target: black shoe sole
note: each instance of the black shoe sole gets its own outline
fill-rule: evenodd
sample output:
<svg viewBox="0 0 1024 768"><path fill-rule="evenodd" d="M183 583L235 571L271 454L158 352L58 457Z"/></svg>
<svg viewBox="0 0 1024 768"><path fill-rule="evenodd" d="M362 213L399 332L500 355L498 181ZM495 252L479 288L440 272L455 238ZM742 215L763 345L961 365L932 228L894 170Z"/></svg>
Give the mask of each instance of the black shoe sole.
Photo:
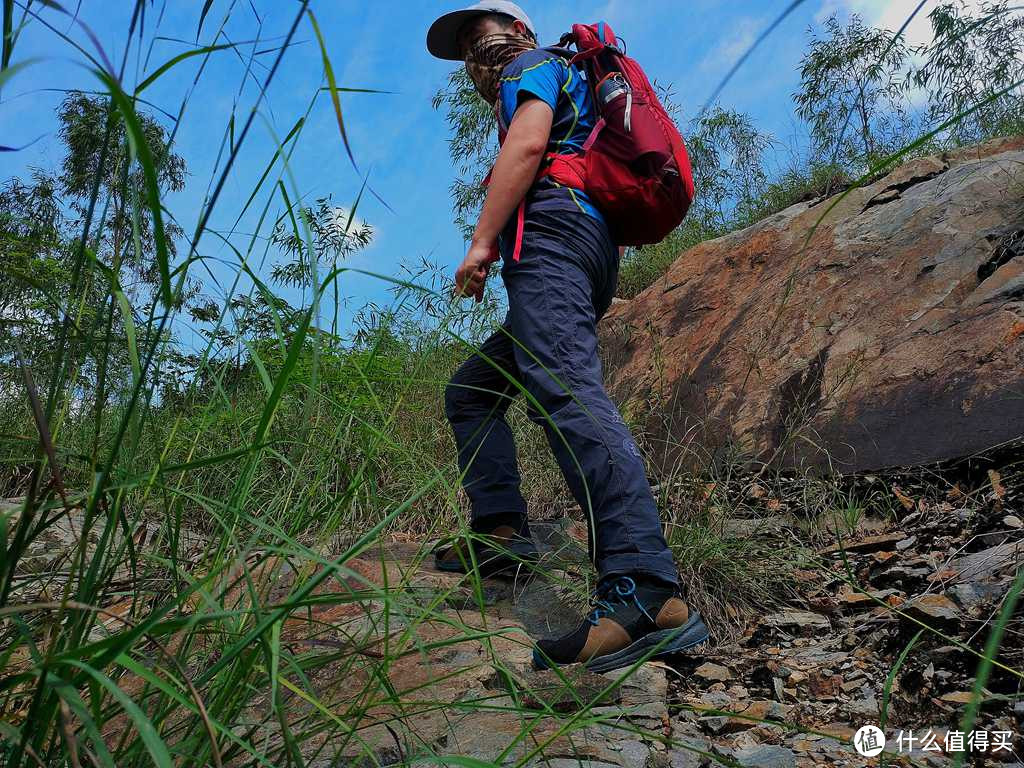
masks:
<svg viewBox="0 0 1024 768"><path fill-rule="evenodd" d="M678 653L694 647L708 640L709 632L699 613L695 612L683 626L654 632L644 636L617 652L593 658L583 666L596 673L602 673L633 665L642 659L647 661ZM536 648L533 654L534 666L539 669L549 668L555 665L544 657Z"/></svg>
<svg viewBox="0 0 1024 768"><path fill-rule="evenodd" d="M477 559L477 567L481 576L488 577L513 574L520 566L535 564L539 559L539 553L535 550L513 552L515 556L501 552L489 551L482 552ZM471 563L464 563L459 560L445 562L435 555L434 564L436 570L447 573L468 574Z"/></svg>

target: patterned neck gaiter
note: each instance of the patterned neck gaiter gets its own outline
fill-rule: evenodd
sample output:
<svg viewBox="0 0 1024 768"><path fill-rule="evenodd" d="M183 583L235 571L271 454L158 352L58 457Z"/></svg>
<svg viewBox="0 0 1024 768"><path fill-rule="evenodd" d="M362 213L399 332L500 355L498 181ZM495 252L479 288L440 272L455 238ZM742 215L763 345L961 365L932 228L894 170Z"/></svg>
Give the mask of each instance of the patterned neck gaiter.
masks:
<svg viewBox="0 0 1024 768"><path fill-rule="evenodd" d="M537 48L535 41L525 36L512 33L497 33L482 37L473 43L465 57L465 66L468 73L481 97L493 106L498 98L501 75L505 67L523 52Z"/></svg>

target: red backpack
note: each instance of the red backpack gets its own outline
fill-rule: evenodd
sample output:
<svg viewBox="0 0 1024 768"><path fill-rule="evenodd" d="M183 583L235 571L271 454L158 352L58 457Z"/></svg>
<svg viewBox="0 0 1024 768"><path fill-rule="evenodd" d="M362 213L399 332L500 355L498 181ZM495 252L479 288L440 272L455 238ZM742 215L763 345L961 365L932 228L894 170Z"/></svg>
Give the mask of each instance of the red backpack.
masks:
<svg viewBox="0 0 1024 768"><path fill-rule="evenodd" d="M548 155L540 176L548 176L560 184L583 190L603 214L616 244L634 246L659 242L681 223L693 200L695 192L690 161L681 135L661 103L642 68L636 61L624 55L611 28L603 22L593 25L575 24L560 42L562 48L574 43L577 51L569 63L584 70L595 106L597 122L579 155Z"/></svg>

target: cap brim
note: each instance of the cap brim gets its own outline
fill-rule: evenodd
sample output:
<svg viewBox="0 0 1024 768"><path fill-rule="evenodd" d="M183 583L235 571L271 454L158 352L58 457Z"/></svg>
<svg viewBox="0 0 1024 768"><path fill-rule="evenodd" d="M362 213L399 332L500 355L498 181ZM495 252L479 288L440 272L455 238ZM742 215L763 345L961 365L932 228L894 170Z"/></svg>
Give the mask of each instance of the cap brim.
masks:
<svg viewBox="0 0 1024 768"><path fill-rule="evenodd" d="M470 20L488 14L487 10L464 9L446 14L440 17L431 25L427 35L427 48L432 55L440 59L458 61L463 59L458 43L457 36L460 29Z"/></svg>

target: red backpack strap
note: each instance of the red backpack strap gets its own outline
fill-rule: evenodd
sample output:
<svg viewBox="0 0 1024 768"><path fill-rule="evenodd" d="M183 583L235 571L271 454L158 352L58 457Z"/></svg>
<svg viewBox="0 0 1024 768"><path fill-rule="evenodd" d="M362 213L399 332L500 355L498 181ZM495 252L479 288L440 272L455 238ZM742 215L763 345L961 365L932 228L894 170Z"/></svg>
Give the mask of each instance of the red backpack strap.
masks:
<svg viewBox="0 0 1024 768"><path fill-rule="evenodd" d="M571 32L563 36L561 43L563 46L571 43L576 45L577 52L569 62L574 65L579 65L594 59L604 52L610 50L617 50L617 40L610 26L603 22L591 25L579 24L574 24Z"/></svg>
<svg viewBox="0 0 1024 768"><path fill-rule="evenodd" d="M598 85L610 74L622 71L622 51L619 47L618 40L610 26L604 22L593 24L574 24L571 32L563 36L559 45L574 44L578 52L569 59L569 64L585 71L588 87L596 101Z"/></svg>
<svg viewBox="0 0 1024 768"><path fill-rule="evenodd" d="M574 24L570 33L564 35L560 44L564 46L570 43L575 44L577 49L581 53L597 49L598 53L608 47L617 47L618 41L611 27L604 22L599 22L595 24Z"/></svg>
<svg viewBox="0 0 1024 768"><path fill-rule="evenodd" d="M525 225L526 197L518 205L516 216L517 222L515 239L513 251L513 260L518 262L521 255ZM499 137L499 145L503 145L507 135L508 129L503 120L500 98L495 105L495 114L497 121ZM484 187L489 186L493 172L493 166L482 183ZM488 263L492 263L500 258L495 249L492 253Z"/></svg>

